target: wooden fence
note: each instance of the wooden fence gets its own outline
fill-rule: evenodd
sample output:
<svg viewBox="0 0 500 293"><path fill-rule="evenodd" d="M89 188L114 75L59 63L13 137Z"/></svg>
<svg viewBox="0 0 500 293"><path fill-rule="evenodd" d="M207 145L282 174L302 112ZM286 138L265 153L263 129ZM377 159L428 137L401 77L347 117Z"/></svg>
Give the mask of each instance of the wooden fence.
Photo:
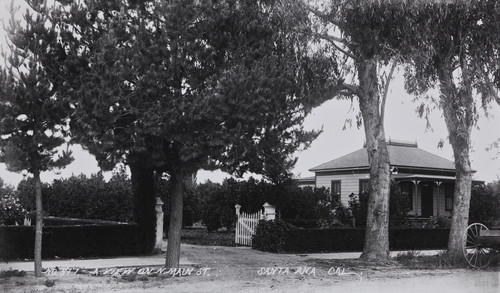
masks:
<svg viewBox="0 0 500 293"><path fill-rule="evenodd" d="M235 243L240 245L251 246L252 244L252 237L258 224L259 220L275 220L275 208L267 203L264 206L264 211L262 212L251 213L253 214L242 212L240 214L241 205L238 204L235 206L236 210L237 219L236 224L235 239Z"/></svg>

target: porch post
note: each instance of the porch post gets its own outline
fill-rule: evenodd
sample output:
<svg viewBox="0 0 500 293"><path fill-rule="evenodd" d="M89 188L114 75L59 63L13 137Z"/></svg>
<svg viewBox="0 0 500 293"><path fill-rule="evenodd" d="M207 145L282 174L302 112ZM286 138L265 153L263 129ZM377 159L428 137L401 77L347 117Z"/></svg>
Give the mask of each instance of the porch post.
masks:
<svg viewBox="0 0 500 293"><path fill-rule="evenodd" d="M411 182L413 182L415 186L415 194L414 209L414 214L416 219L418 217L418 213L417 211L419 202L418 201L418 185L420 182L421 181L415 180Z"/></svg>
<svg viewBox="0 0 500 293"><path fill-rule="evenodd" d="M437 205L436 203L437 209L437 216L441 215L440 214L440 204L439 206L440 198L440 187L443 182L439 181L435 181L435 182L437 185L437 201L436 199Z"/></svg>

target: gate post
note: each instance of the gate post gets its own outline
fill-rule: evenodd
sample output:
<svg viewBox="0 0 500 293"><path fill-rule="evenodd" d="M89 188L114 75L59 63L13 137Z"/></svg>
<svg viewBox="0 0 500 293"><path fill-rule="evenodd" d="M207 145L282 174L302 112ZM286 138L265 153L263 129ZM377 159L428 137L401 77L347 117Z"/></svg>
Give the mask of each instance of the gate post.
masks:
<svg viewBox="0 0 500 293"><path fill-rule="evenodd" d="M240 232L241 234L240 227L239 219L240 217L240 213L241 205L237 204L235 205L236 213L236 219L235 236L235 243L237 244L241 244L240 237Z"/></svg>
<svg viewBox="0 0 500 293"><path fill-rule="evenodd" d="M276 218L276 211L275 206L271 205L270 204L266 202L263 206L264 208L264 218L266 221L275 220Z"/></svg>
<svg viewBox="0 0 500 293"><path fill-rule="evenodd" d="M161 249L163 240L163 228L164 214L162 209L163 203L160 197L156 197L156 236L155 249Z"/></svg>

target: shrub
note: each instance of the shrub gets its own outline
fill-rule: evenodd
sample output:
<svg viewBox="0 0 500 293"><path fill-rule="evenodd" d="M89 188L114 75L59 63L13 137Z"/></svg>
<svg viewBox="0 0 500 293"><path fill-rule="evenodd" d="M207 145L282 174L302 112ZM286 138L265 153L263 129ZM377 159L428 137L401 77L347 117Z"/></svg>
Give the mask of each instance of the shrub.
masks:
<svg viewBox="0 0 500 293"><path fill-rule="evenodd" d="M210 182L198 185L196 192L201 201L201 219L203 223L207 228L208 231L214 231L224 226L227 230L231 230L234 226L235 218L235 207L236 201L231 192L228 192L227 179L223 185Z"/></svg>
<svg viewBox="0 0 500 293"><path fill-rule="evenodd" d="M473 222L483 222L490 223L500 219L500 181L495 182L487 185L473 185L471 192L471 197L469 213L469 219Z"/></svg>
<svg viewBox="0 0 500 293"><path fill-rule="evenodd" d="M18 277L23 277L26 275L26 271L18 270L17 269L13 270L12 268L9 268L9 270L4 270L0 271L0 278Z"/></svg>
<svg viewBox="0 0 500 293"><path fill-rule="evenodd" d="M107 183L101 173L91 175L89 178L84 175L75 176L65 179L58 179L53 181L51 185L43 184L42 189L42 195L44 214L52 216L88 219L96 219L127 222L131 220L133 211L132 193L131 184L123 169L115 173ZM33 179L29 178L20 182L17 189L17 193L21 201L29 211L35 210L35 198L33 184Z"/></svg>
<svg viewBox="0 0 500 293"><path fill-rule="evenodd" d="M43 242L42 257L43 259L58 257L64 258L87 257L96 257L126 255L135 255L139 253L143 244L142 239L139 239L137 224L100 222L89 224L70 225L60 226L53 226L45 225L43 229ZM33 226L0 226L0 260L22 259L27 258L33 258L34 249L35 229Z"/></svg>
<svg viewBox="0 0 500 293"><path fill-rule="evenodd" d="M401 195L400 187L395 181L391 181L390 189L389 218L394 219L400 220L406 218L408 213L410 210L408 199L402 196ZM365 192L358 197L352 196L349 201L349 208L351 211L352 215L355 219L357 226L366 226L366 222L367 214L369 193ZM391 224L394 222L390 222Z"/></svg>
<svg viewBox="0 0 500 293"><path fill-rule="evenodd" d="M252 213L262 210L263 204L267 202L276 206L279 211L281 218L296 222L303 222L311 225L309 219L313 221L312 225L317 225L318 220L327 220L331 218L330 215L331 205L329 199L329 190L325 188L300 188L292 180L286 181L279 185L275 185L261 180L261 181L251 178L247 181L237 181L231 178L226 180L221 184L209 182L203 184L199 184L196 192L200 201L200 212L203 223L207 226L210 231L224 227L230 230L234 228L235 222L235 210L234 206L238 203L242 206L241 212Z"/></svg>
<svg viewBox="0 0 500 293"><path fill-rule="evenodd" d="M431 216L428 220L424 221L422 225L422 228L430 229L439 228L450 228L451 226L451 222L449 218L445 216L441 216L435 217Z"/></svg>
<svg viewBox="0 0 500 293"><path fill-rule="evenodd" d="M17 222L19 224L23 223L24 218L28 215L28 212L24 209L20 203L18 198L12 193L0 195L0 224L13 225Z"/></svg>
<svg viewBox="0 0 500 293"><path fill-rule="evenodd" d="M194 184L189 184L184 187L183 215L182 224L184 227L192 225L200 220L200 207L198 195ZM160 197L164 203L163 207L164 217L164 231L168 233L168 229L170 220L170 207L171 189L171 185L169 181L158 177L155 181L155 190L156 196Z"/></svg>
<svg viewBox="0 0 500 293"><path fill-rule="evenodd" d="M263 251L275 252L279 253L284 251L283 249L290 232L294 227L287 223L278 219L273 221L260 221L252 238L252 248Z"/></svg>
<svg viewBox="0 0 500 293"><path fill-rule="evenodd" d="M323 187L318 188L307 187L301 188L294 184L289 184L282 187L277 201L277 206L280 211L282 219L286 219L327 220L331 218L331 210L338 206L331 203L329 189Z"/></svg>

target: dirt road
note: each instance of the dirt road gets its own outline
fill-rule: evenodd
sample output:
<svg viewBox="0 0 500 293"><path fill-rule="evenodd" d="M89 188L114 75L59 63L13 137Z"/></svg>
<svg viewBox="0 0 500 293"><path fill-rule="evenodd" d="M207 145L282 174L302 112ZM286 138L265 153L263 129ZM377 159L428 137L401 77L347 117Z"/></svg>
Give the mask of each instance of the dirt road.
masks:
<svg viewBox="0 0 500 293"><path fill-rule="evenodd" d="M106 275L102 270L97 277L89 272L85 274L47 275L43 278L35 279L31 274L23 277L0 278L0 288L5 292L382 292L386 293L397 292L432 292L441 293L452 292L456 293L467 292L500 292L500 275L498 267L480 271L467 269L409 270L396 263L378 266L368 265L357 260L341 260L321 259L311 255L290 255L274 254L232 247L206 247L183 245L182 256L198 264L193 267L186 267L179 271L166 271L159 267L143 268L127 268L113 271L109 270Z"/></svg>

